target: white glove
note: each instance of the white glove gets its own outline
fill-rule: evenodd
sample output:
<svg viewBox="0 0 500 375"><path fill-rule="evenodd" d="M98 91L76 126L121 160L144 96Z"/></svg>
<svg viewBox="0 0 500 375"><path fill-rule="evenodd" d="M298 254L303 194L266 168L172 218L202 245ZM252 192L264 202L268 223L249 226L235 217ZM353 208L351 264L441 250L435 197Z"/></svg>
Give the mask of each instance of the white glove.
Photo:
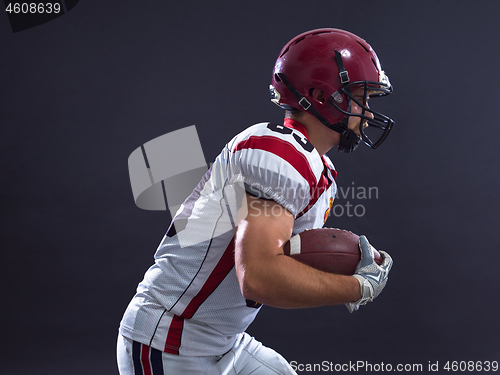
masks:
<svg viewBox="0 0 500 375"><path fill-rule="evenodd" d="M387 253L383 251L379 251L383 258L383 262L380 266L375 263L374 258L374 249L370 244L365 236L361 235L359 241L359 245L361 254L361 258L356 268L354 276L358 280L361 290L361 299L353 303L347 303L346 306L349 312L357 311L361 305L365 305L367 302L372 301L381 293L387 282L389 272L393 264L391 256Z"/></svg>

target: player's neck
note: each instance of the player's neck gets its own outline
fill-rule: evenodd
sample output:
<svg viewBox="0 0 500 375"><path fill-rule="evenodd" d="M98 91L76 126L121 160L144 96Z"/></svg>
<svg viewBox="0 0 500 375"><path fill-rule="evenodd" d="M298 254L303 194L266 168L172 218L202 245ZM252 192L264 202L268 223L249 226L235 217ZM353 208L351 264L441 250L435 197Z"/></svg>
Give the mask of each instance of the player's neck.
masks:
<svg viewBox="0 0 500 375"><path fill-rule="evenodd" d="M301 112L300 116L286 116L299 122L304 125L307 131L309 140L321 156L325 154L334 146L338 145L340 140L340 134L328 128L324 125L315 117L310 114L305 112Z"/></svg>

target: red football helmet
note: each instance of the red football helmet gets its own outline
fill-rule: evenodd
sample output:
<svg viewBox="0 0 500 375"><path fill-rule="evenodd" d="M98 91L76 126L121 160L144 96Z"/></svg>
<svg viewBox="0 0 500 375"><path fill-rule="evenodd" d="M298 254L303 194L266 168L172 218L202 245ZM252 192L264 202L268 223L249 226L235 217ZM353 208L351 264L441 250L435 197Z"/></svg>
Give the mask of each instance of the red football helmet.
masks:
<svg viewBox="0 0 500 375"><path fill-rule="evenodd" d="M359 37L347 31L330 28L324 28L309 31L296 36L283 47L275 64L270 88L271 100L284 109L294 108L311 113L327 126L342 135L338 151L351 152L356 148L360 141L359 137L347 127L349 116L356 116L367 122L371 129L376 128L383 131L375 142L370 139L364 129L360 127L361 139L374 150L386 139L395 122L388 117L369 108L367 104L367 97L382 96L392 93L392 87L387 76L381 67L377 56L369 44ZM322 89L326 98L323 103L311 97L311 93L314 88ZM360 88L364 88L364 99L362 103L353 97L351 93ZM351 101L355 102L363 109L361 114L351 113Z"/></svg>

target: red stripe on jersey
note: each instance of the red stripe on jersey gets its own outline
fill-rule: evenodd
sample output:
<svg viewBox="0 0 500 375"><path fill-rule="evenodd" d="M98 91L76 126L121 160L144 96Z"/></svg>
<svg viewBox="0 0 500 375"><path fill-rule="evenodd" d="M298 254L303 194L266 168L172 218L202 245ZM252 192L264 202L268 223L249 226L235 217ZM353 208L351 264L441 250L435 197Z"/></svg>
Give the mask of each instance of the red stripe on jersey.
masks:
<svg viewBox="0 0 500 375"><path fill-rule="evenodd" d="M331 170L323 160L324 164L324 171L321 176L317 187L311 195L311 198L306 208L301 212L297 216L297 218L303 216L317 201L326 189L327 190L331 186L333 182L328 177L328 169L332 174L332 176L335 180L337 174L335 170Z"/></svg>
<svg viewBox="0 0 500 375"><path fill-rule="evenodd" d="M310 187L310 193L316 188L316 178L307 159L307 157L300 152L290 143L278 138L271 136L250 136L248 139L237 144L233 150L233 152L245 149L258 149L272 153L286 161L297 170L308 183Z"/></svg>
<svg viewBox="0 0 500 375"><path fill-rule="evenodd" d="M181 343L181 339L184 322L184 318L180 317L181 316L174 315L170 324L168 332L165 346L164 351L171 354L179 355L179 350Z"/></svg>
<svg viewBox="0 0 500 375"><path fill-rule="evenodd" d="M337 171L335 170L331 170L332 175L335 181L336 181L337 177Z"/></svg>
<svg viewBox="0 0 500 375"><path fill-rule="evenodd" d="M150 360L149 359L150 347L146 345L142 344L141 347L141 363L143 370L143 374L146 375L152 375Z"/></svg>
<svg viewBox="0 0 500 375"><path fill-rule="evenodd" d="M324 165L330 172L334 180L335 182L337 178L337 171L329 166L328 162L326 161L324 156L321 157L321 158ZM328 173L326 172L325 172L326 174Z"/></svg>
<svg viewBox="0 0 500 375"><path fill-rule="evenodd" d="M190 319L195 313L202 303L209 297L231 270L234 266L235 263L234 258L234 236L230 242L219 261L198 293L190 302L181 315L183 318Z"/></svg>

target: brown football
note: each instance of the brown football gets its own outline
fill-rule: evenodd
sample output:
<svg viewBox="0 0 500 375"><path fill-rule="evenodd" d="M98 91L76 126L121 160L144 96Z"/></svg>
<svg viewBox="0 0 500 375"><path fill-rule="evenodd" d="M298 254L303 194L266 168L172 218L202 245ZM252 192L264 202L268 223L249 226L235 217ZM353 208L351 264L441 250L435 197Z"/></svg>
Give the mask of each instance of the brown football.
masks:
<svg viewBox="0 0 500 375"><path fill-rule="evenodd" d="M292 244L290 247L290 240L284 246L284 253L301 262L322 271L331 273L347 275L353 275L360 259L359 240L359 236L349 231L332 228L319 228L317 229L307 230L299 234L298 238L291 238ZM380 265L383 259L381 255L375 249L374 256L376 263Z"/></svg>

